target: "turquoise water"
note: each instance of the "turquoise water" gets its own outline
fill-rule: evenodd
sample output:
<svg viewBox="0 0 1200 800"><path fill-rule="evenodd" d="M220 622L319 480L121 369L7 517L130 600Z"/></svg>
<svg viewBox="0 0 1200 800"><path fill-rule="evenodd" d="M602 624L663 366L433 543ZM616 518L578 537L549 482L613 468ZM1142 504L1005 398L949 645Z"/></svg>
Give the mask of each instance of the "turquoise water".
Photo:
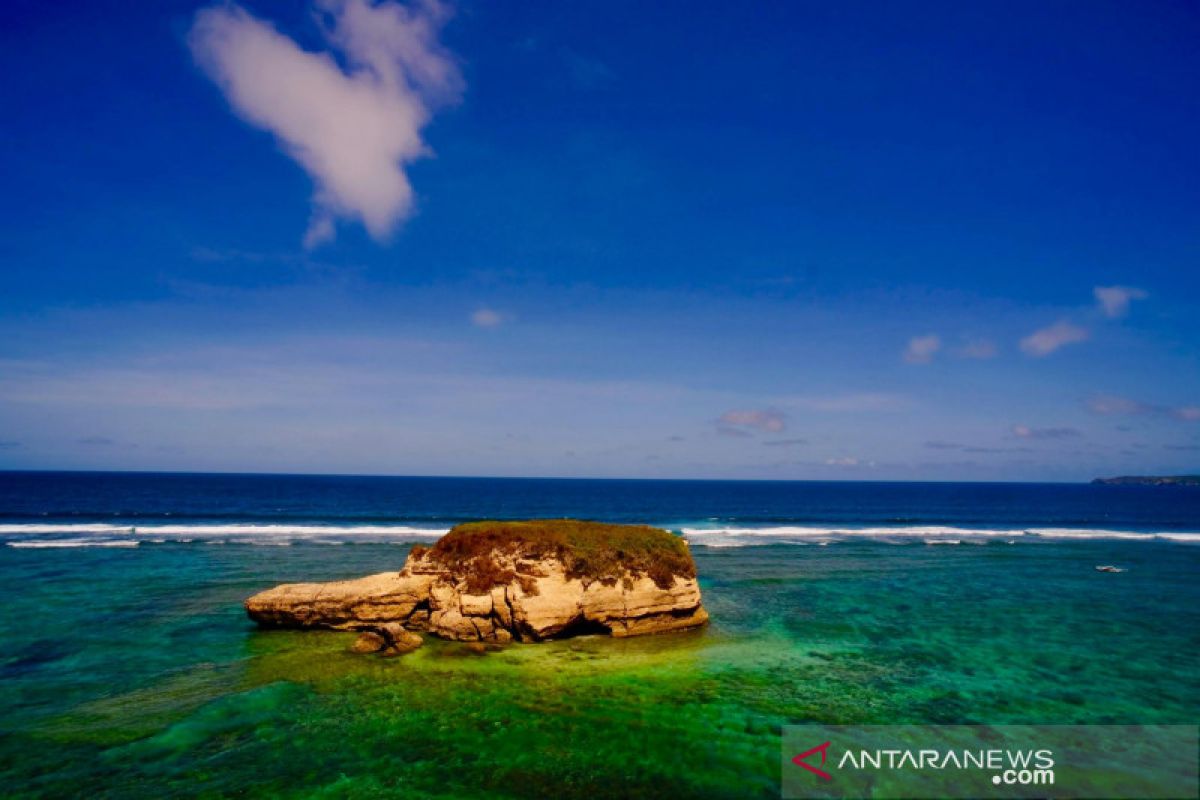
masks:
<svg viewBox="0 0 1200 800"><path fill-rule="evenodd" d="M828 545L694 548L712 624L702 631L624 641L589 637L474 655L458 644L429 640L419 652L394 660L348 654L351 633L258 631L243 617L241 599L279 581L352 577L401 565L407 548L396 544L260 546L164 543L125 548L0 549L2 656L0 667L0 766L4 796L251 797L778 797L780 729L790 723L982 722L987 723L1195 723L1200 692L1200 547L1163 541L1030 541L959 546L842 541ZM1128 566L1124 574L1097 574L1094 564Z"/></svg>

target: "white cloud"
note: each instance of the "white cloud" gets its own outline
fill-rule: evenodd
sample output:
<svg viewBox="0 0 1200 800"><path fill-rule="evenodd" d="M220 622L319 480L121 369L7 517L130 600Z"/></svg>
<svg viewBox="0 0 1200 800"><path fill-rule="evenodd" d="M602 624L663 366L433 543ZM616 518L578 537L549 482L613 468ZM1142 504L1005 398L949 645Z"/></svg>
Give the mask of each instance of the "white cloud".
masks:
<svg viewBox="0 0 1200 800"><path fill-rule="evenodd" d="M1095 395L1087 399L1086 404L1091 412L1102 415L1152 415L1160 417L1170 417L1183 421L1200 421L1200 405L1194 405L1171 407L1166 405L1154 404L1114 395Z"/></svg>
<svg viewBox="0 0 1200 800"><path fill-rule="evenodd" d="M1127 315L1132 300L1145 299L1148 295L1146 291L1135 287L1116 286L1104 287L1098 286L1093 289L1094 296L1102 312L1109 318L1119 318Z"/></svg>
<svg viewBox="0 0 1200 800"><path fill-rule="evenodd" d="M1040 440L1073 438L1082 436L1081 432L1077 429L1066 427L1034 428L1024 425L1015 425L1012 429L1012 434L1019 438Z"/></svg>
<svg viewBox="0 0 1200 800"><path fill-rule="evenodd" d="M431 153L419 134L437 106L457 99L463 82L453 60L437 41L437 33L449 14L436 0L426 0L409 8L394 2L371 3L367 0L318 0L318 21L330 51L313 53L236 5L220 5L198 11L187 40L198 66L219 86L236 114L252 125L274 134L286 152L306 170L314 182L313 213L304 242L309 248L333 239L335 219L359 219L374 239L383 241L413 209L413 193L404 166Z"/></svg>
<svg viewBox="0 0 1200 800"><path fill-rule="evenodd" d="M929 364L934 354L940 350L942 345L940 337L934 334L912 337L903 354L903 358L907 363L916 364Z"/></svg>
<svg viewBox="0 0 1200 800"><path fill-rule="evenodd" d="M1088 330L1063 320L1047 327L1034 332L1020 341L1020 349L1027 354L1036 357L1043 357L1052 353L1066 345L1086 341L1090 335Z"/></svg>
<svg viewBox="0 0 1200 800"><path fill-rule="evenodd" d="M1156 409L1152 406L1129 398L1113 395L1096 395L1089 398L1086 402L1088 409L1095 414L1106 415L1121 415L1150 413Z"/></svg>
<svg viewBox="0 0 1200 800"><path fill-rule="evenodd" d="M987 339L975 339L968 341L961 347L957 350L957 355L962 358L984 360L996 357L998 353L998 348L994 341Z"/></svg>
<svg viewBox="0 0 1200 800"><path fill-rule="evenodd" d="M775 433L783 431L786 427L785 416L780 412L773 409L766 409L762 410L731 410L724 413L718 420L718 426L728 426L733 429L742 428L753 428L766 432Z"/></svg>
<svg viewBox="0 0 1200 800"><path fill-rule="evenodd" d="M839 457L826 459L824 463L826 466L841 467L857 467L861 466L868 467L876 467L876 462L872 460L864 461L854 457Z"/></svg>
<svg viewBox="0 0 1200 800"><path fill-rule="evenodd" d="M782 398L781 404L787 406L791 405L809 410L824 412L849 412L894 410L903 407L908 401L904 396L873 392L841 395L819 396L794 396Z"/></svg>
<svg viewBox="0 0 1200 800"><path fill-rule="evenodd" d="M321 212L315 212L305 233L302 242L305 249L311 250L323 244L333 241L336 237L336 228L331 217Z"/></svg>
<svg viewBox="0 0 1200 800"><path fill-rule="evenodd" d="M471 321L473 325L483 328L490 328L497 327L505 322L506 317L499 312L489 308L484 307L478 309L471 314Z"/></svg>

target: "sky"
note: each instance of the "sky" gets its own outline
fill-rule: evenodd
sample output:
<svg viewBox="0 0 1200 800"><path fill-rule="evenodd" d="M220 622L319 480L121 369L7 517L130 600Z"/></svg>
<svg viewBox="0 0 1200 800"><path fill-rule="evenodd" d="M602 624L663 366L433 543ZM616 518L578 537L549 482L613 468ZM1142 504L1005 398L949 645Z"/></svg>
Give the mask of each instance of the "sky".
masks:
<svg viewBox="0 0 1200 800"><path fill-rule="evenodd" d="M371 2L367 0L219 3L13 0L0 39L0 469L94 469L440 475L890 480L1086 480L1099 475L1189 473L1200 469L1200 8L1191 2L757 3Z"/></svg>

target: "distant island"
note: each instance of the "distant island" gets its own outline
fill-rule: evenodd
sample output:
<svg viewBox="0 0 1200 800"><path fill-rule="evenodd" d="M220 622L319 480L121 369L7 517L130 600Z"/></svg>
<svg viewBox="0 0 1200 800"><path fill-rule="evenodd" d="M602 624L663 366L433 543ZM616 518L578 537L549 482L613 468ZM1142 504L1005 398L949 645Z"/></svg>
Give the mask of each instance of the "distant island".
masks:
<svg viewBox="0 0 1200 800"><path fill-rule="evenodd" d="M1183 475L1179 476L1122 476L1107 478L1095 478L1091 484L1110 485L1185 486L1200 486L1200 475Z"/></svg>

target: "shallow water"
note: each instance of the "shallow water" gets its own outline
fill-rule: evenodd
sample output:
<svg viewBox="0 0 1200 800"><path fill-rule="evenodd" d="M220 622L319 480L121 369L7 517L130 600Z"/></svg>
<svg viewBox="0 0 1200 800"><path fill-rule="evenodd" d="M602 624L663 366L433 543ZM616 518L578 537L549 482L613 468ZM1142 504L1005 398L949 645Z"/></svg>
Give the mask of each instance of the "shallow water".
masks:
<svg viewBox="0 0 1200 800"><path fill-rule="evenodd" d="M348 578L401 565L407 548L393 544L256 546L166 543L132 548L0 549L0 621L5 647L0 666L0 764L5 796L198 796L369 797L391 795L446 797L778 797L780 726L802 722L1194 723L1200 693L1200 547L1168 542L1030 541L951 546L844 541L825 546L695 547L711 625L701 631L628 640L588 637L472 655L460 644L429 640L417 653L391 660L345 652L353 634L256 630L244 617L239 602L253 592L284 580ZM1130 568L1122 574L1096 573L1092 567L1110 562Z"/></svg>

